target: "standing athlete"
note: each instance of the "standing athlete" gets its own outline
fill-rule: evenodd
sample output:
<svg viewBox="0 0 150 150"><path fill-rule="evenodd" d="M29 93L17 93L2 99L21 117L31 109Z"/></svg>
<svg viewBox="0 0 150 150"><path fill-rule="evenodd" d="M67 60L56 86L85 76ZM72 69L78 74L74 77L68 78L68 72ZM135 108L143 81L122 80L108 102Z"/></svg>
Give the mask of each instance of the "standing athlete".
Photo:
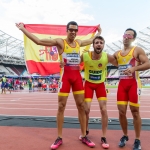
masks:
<svg viewBox="0 0 150 150"><path fill-rule="evenodd" d="M0 82L2 82L1 87L2 90L1 94L4 94L2 93L6 94L6 90L8 90L11 94L11 89L9 87L8 79L4 76L6 75L2 75L2 79L1 77Z"/></svg>
<svg viewBox="0 0 150 150"><path fill-rule="evenodd" d="M106 138L106 134L108 122L107 108L106 107L107 101L107 97L106 90L104 82L106 78L107 73L106 72L108 63L110 63L118 67L116 59L114 58L115 57L104 52L103 53L104 44L105 46L105 41L103 37L102 36L98 36L93 39L93 45L94 51L86 52L81 55L81 62L84 62L84 74L85 80L84 89L85 95L84 95L86 118L86 133L88 136L89 132L88 126L89 116L90 110L94 92L95 91L97 97L102 118L102 135L101 140L103 149L104 148L109 148L109 144L107 142ZM61 62L60 65L62 67L67 64ZM79 140L82 140L82 136L79 136Z"/></svg>
<svg viewBox="0 0 150 150"><path fill-rule="evenodd" d="M77 39L75 40L78 30L78 25L76 22L72 21L67 24L67 30L66 28L67 35L66 39L59 38L53 39L40 39L35 36L29 32L24 28L24 24L21 23L16 25L25 35L35 43L38 45L49 46L56 46L61 60L62 61L66 62L67 65L62 69L61 70L61 76L59 86L58 99L58 103L57 122L58 136L54 143L51 145L51 149L57 149L62 143L62 130L64 118L64 112L66 105L67 99L70 92L70 88L72 87L72 89L76 104L78 110L78 114L81 127L82 137L82 142L90 147L94 147L96 145L88 139L86 135L86 117L84 107L84 91L82 82L82 78L80 74L79 68L80 60L80 47L81 47L92 44L94 37L87 40L81 40ZM99 25L98 28L98 33L95 35L98 36L101 34L101 29ZM76 61L71 61L74 60Z"/></svg>
<svg viewBox="0 0 150 150"><path fill-rule="evenodd" d="M122 50L116 52L114 55L117 60L119 69L119 76L120 80L119 82L117 96L117 101L119 113L119 118L120 122L123 132L123 136L120 140L119 147L124 147L129 138L128 139L128 135L127 124L128 124L126 115L128 102L133 117L133 121L135 132L135 139L134 143L133 150L141 150L140 136L141 126L141 119L139 109L140 103L141 85L140 79L139 76L138 71L142 71L150 68L150 64L149 60L144 51L142 48L136 46L132 46L132 41L133 43L136 38L137 34L135 30L134 30L130 28L125 31L125 32L123 36L123 44L124 46Z"/></svg>
<svg viewBox="0 0 150 150"><path fill-rule="evenodd" d="M96 96L98 101L101 114L102 122L102 135L101 140L103 149L104 148L109 148L109 144L107 142L106 138L106 134L108 122L107 107L106 108L107 101L107 97L106 90L104 82L106 78L107 73L106 72L108 63L110 63L116 66L117 66L117 62L115 58L111 55L104 52L103 53L104 44L105 46L105 41L103 37L99 36L97 36L93 41L93 45L94 51L89 52L85 53L84 52L80 59L84 62L84 71L85 83L84 87L85 91L85 109L87 121L86 124L86 134L90 133L88 127L89 115L94 92L95 90ZM80 136L79 139L81 139Z"/></svg>

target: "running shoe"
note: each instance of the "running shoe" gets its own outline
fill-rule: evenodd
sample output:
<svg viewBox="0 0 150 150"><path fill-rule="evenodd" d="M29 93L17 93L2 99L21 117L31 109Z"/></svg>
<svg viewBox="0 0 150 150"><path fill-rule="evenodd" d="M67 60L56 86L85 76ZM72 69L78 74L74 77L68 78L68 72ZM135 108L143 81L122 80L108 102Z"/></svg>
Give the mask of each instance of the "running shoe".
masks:
<svg viewBox="0 0 150 150"><path fill-rule="evenodd" d="M133 150L141 150L141 143L139 139L135 139L134 145L133 146Z"/></svg>
<svg viewBox="0 0 150 150"><path fill-rule="evenodd" d="M80 142L82 139L82 135L80 135L79 138ZM89 133L88 129L87 131L86 129L86 135L90 134Z"/></svg>
<svg viewBox="0 0 150 150"><path fill-rule="evenodd" d="M128 138L128 136L123 136L120 140L119 147L124 147L126 143L126 141L130 140Z"/></svg>
<svg viewBox="0 0 150 150"><path fill-rule="evenodd" d="M109 147L109 143L108 145L107 141L105 137L101 137L102 147L106 149L110 148Z"/></svg>
<svg viewBox="0 0 150 150"><path fill-rule="evenodd" d="M93 147L95 147L95 144L91 141L89 140L87 136L83 137L82 138L82 143L83 143L92 148Z"/></svg>
<svg viewBox="0 0 150 150"><path fill-rule="evenodd" d="M55 141L51 146L51 149L53 150L58 148L63 142L62 143L62 138L58 137Z"/></svg>

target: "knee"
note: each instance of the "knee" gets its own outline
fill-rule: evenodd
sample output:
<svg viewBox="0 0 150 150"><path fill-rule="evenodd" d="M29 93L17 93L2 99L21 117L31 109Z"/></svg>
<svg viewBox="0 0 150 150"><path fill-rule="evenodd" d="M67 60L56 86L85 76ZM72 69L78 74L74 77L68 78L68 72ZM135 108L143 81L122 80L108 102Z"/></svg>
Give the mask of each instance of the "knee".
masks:
<svg viewBox="0 0 150 150"><path fill-rule="evenodd" d="M119 110L119 116L122 117L126 116L126 112L123 110Z"/></svg>
<svg viewBox="0 0 150 150"><path fill-rule="evenodd" d="M59 103L58 107L58 111L61 112L65 110L65 104L63 103Z"/></svg>
<svg viewBox="0 0 150 150"><path fill-rule="evenodd" d="M77 104L77 108L81 110L81 109L84 110L85 110L84 101L82 102L78 102Z"/></svg>
<svg viewBox="0 0 150 150"><path fill-rule="evenodd" d="M106 107L101 107L100 110L102 115L106 115L107 113Z"/></svg>
<svg viewBox="0 0 150 150"><path fill-rule="evenodd" d="M90 109L88 108L86 109L85 110L85 114L88 115L89 115L90 111Z"/></svg>
<svg viewBox="0 0 150 150"><path fill-rule="evenodd" d="M139 117L139 111L133 110L135 111L132 111L133 118L136 119Z"/></svg>

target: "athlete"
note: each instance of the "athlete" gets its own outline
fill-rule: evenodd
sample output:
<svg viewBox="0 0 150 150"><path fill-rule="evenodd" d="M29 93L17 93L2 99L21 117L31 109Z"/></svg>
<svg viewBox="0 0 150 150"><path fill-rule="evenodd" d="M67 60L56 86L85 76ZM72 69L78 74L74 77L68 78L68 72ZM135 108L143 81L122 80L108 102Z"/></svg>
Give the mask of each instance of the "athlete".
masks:
<svg viewBox="0 0 150 150"><path fill-rule="evenodd" d="M102 36L98 36L94 38L93 43L93 47L94 51L86 52L81 55L81 62L84 62L84 72L85 82L84 86L85 96L84 100L85 102L86 122L86 134L90 133L88 127L89 115L94 92L95 91L97 97L102 118L102 135L101 140L103 149L104 148L109 148L109 144L107 142L106 138L106 134L108 122L107 108L106 107L107 101L107 97L106 90L104 82L106 78L106 70L108 63L110 63L116 66L118 66L116 59L111 55L104 52L103 53L104 44L105 46L105 41L103 37ZM62 68L65 64L61 63L60 65ZM79 136L79 140L82 140L81 136Z"/></svg>
<svg viewBox="0 0 150 150"><path fill-rule="evenodd" d="M98 101L101 114L102 122L102 135L101 140L103 149L104 148L109 148L109 144L107 143L106 136L107 126L108 122L107 107L106 109L107 97L106 90L104 82L106 78L106 70L108 63L110 63L116 66L117 66L117 62L115 58L113 56L102 51L104 47L105 43L104 37L98 36L93 40L93 45L94 51L87 53L83 53L82 57L81 55L81 60L83 60L84 64L84 71L85 83L84 87L85 91L85 110L87 119L87 123L86 132L88 135L89 131L88 126L89 116L91 105L92 100L94 92L95 91Z"/></svg>
<svg viewBox="0 0 150 150"><path fill-rule="evenodd" d="M59 38L53 39L39 39L24 28L24 24L21 23L16 25L25 35L35 43L38 45L49 46L56 46L61 60L66 62L66 66L62 69L61 70L61 76L59 84L58 99L58 103L57 122L58 136L55 142L51 145L51 149L57 149L62 143L62 130L64 118L64 112L68 96L70 92L70 88L72 87L72 89L75 100L77 106L79 119L81 128L82 136L82 142L88 146L90 147L94 147L96 145L86 137L86 117L84 109L84 91L82 82L82 78L80 74L79 68L80 60L80 47L92 44L94 37L90 38L91 39L83 40L75 39L78 31L78 25L76 22L72 21L67 24L67 30L66 28L67 35L66 39ZM101 34L101 29L99 25L98 28L98 33L95 35L98 36Z"/></svg>
<svg viewBox="0 0 150 150"><path fill-rule="evenodd" d="M0 82L2 82L1 87L2 90L1 94L4 94L2 93L6 94L6 90L8 90L10 93L11 95L11 89L9 89L9 85L8 80L5 76L6 75L2 75L2 79L1 77Z"/></svg>
<svg viewBox="0 0 150 150"><path fill-rule="evenodd" d="M128 137L127 124L127 116L126 118L127 106L129 102L130 109L133 117L133 121L135 132L135 139L134 143L133 150L141 150L140 134L141 128L141 119L139 109L140 103L141 87L141 83L139 77L138 71L141 71L146 70L150 68L150 65L149 60L144 51L141 47L136 46L132 46L132 44L135 40L137 35L136 30L130 28L125 31L125 32L123 36L123 44L124 46L122 50L117 51L113 56L117 59L119 71L119 77L120 79L118 87L117 97L117 101L119 113L119 116L120 124L122 128L124 136L120 139L119 147L124 147L126 143L129 139Z"/></svg>
<svg viewBox="0 0 150 150"><path fill-rule="evenodd" d="M28 80L29 92L33 91L32 90L32 88L33 82L31 76Z"/></svg>

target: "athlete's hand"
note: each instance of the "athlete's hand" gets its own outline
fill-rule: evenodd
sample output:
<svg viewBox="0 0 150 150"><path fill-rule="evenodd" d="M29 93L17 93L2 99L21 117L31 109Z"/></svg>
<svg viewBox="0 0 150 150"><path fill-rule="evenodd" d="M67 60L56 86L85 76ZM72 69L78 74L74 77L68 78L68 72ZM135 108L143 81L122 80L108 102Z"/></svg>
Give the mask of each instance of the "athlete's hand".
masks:
<svg viewBox="0 0 150 150"><path fill-rule="evenodd" d="M65 62L60 61L60 68L62 68L67 64Z"/></svg>
<svg viewBox="0 0 150 150"><path fill-rule="evenodd" d="M20 30L22 30L24 28L24 24L22 23L16 23L16 27Z"/></svg>
<svg viewBox="0 0 150 150"><path fill-rule="evenodd" d="M124 70L124 74L126 75L130 75L135 72L135 71L134 67L130 67L132 68L126 68L128 69Z"/></svg>
<svg viewBox="0 0 150 150"><path fill-rule="evenodd" d="M99 24L97 29L100 34L101 34L102 30L100 26L100 24Z"/></svg>

